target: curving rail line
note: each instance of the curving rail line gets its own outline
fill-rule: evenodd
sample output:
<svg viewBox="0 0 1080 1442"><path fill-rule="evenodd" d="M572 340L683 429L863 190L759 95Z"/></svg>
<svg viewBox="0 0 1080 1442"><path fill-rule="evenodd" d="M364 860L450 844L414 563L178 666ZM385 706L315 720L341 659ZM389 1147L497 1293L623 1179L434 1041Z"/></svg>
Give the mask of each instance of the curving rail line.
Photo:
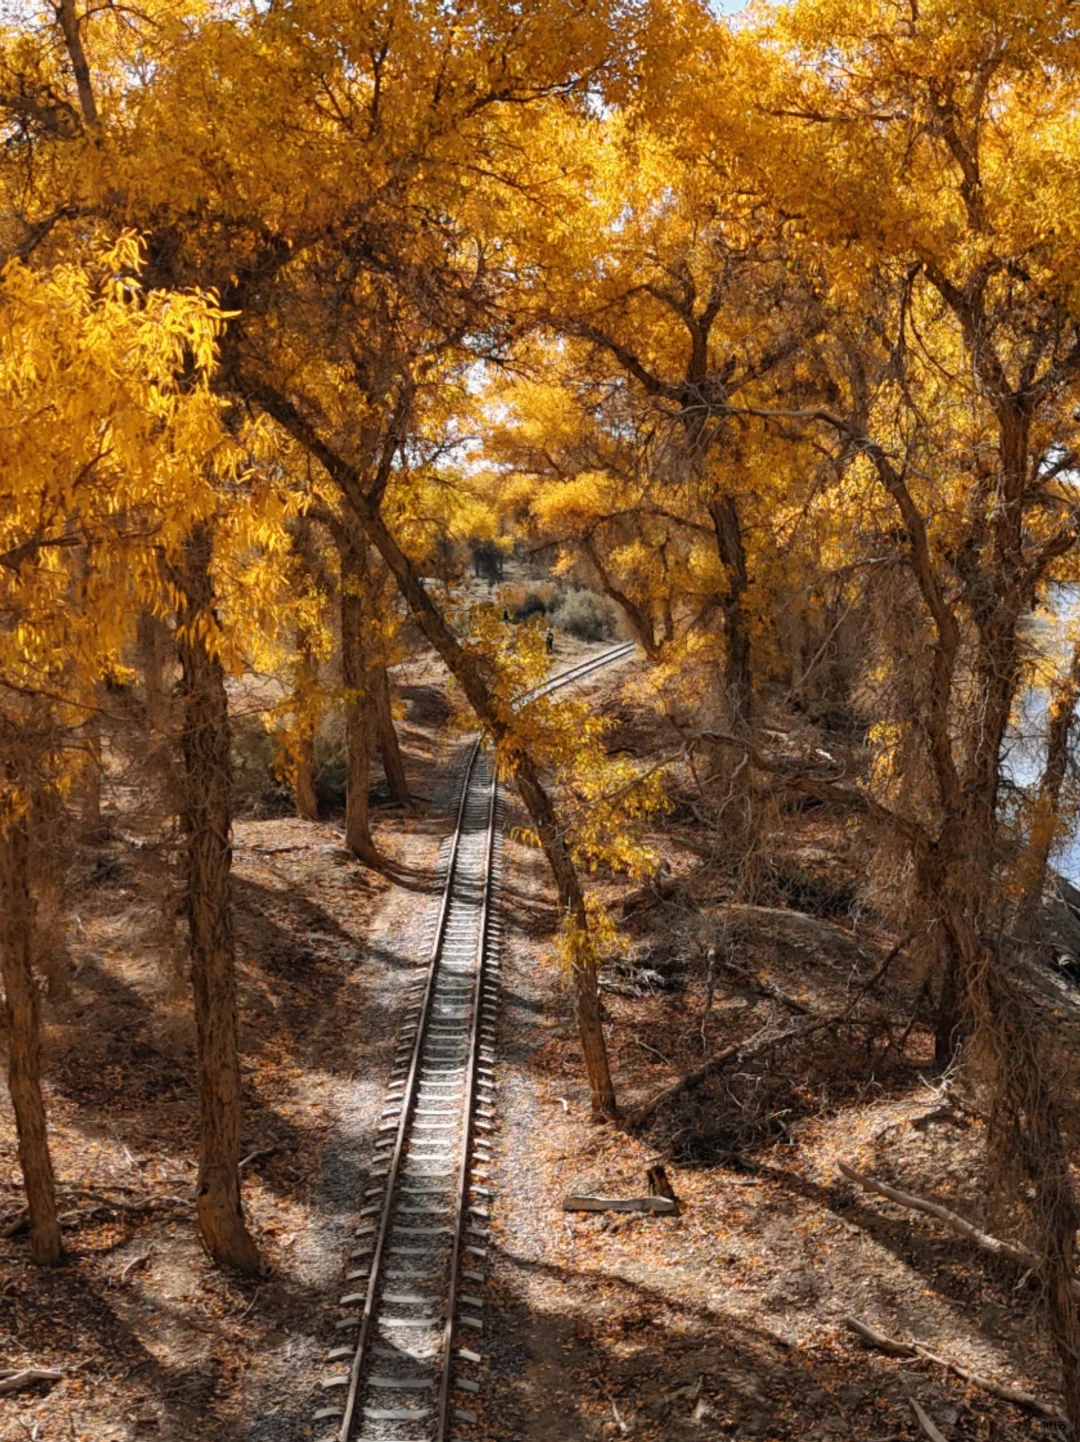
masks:
<svg viewBox="0 0 1080 1442"><path fill-rule="evenodd" d="M484 1272L490 1192L487 1181L497 1084L493 1075L499 963L497 954L500 929L494 913L500 866L499 788L496 774L477 737L467 754L454 828L445 856L446 877L427 974L407 992L405 1019L375 1143L375 1156L361 1210L337 1327L344 1338L327 1359L341 1368L322 1380L329 1399L314 1415L330 1442L450 1442L455 1423L475 1424L478 1415L464 1404L482 1391L473 1375L483 1358L467 1344L484 1330ZM520 706L631 654L636 645L628 642L568 668L521 698Z"/></svg>

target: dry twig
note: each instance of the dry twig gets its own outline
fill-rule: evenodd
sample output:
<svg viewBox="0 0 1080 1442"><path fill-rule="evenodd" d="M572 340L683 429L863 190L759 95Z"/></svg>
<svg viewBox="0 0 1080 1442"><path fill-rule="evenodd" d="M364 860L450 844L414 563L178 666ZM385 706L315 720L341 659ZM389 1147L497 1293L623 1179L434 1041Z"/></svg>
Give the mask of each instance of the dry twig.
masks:
<svg viewBox="0 0 1080 1442"><path fill-rule="evenodd" d="M903 1207L921 1212L940 1221L981 1249L1026 1270L1040 1270L1042 1265L1041 1259L1028 1248L1002 1241L986 1233L962 1217L939 1204L903 1191L859 1172L841 1160L836 1164L843 1176L867 1190L874 1192ZM1072 1285L1075 1294L1080 1297L1080 1283L1074 1280Z"/></svg>
<svg viewBox="0 0 1080 1442"><path fill-rule="evenodd" d="M919 1422L927 1436L933 1442L948 1442L945 1437L929 1417L915 1398L909 1398L910 1404Z"/></svg>
<svg viewBox="0 0 1080 1442"><path fill-rule="evenodd" d="M623 1122L627 1130L639 1128L671 1100L695 1087L733 1061L748 1061L786 1041L807 1036L843 1019L845 1013L815 1019L807 1024L793 1027L781 1032L756 1038L725 1048L700 1066L665 1088L627 1114Z"/></svg>
<svg viewBox="0 0 1080 1442"><path fill-rule="evenodd" d="M1059 1409L1027 1392L993 1380L973 1372L952 1359L941 1356L918 1342L906 1342L890 1337L858 1318L848 1315L843 1320L845 1325L869 1344L889 1355L909 1358L918 1356L943 1367L979 1389L1021 1407L1038 1412L1047 1417L1059 1420L1065 1416Z"/></svg>

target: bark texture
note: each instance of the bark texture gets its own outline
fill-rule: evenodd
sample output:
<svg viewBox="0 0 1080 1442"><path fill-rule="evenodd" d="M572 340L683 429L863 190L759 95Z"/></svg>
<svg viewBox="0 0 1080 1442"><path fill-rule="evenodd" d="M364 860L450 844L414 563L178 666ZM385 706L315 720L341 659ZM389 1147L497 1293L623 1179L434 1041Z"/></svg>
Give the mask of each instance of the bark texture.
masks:
<svg viewBox="0 0 1080 1442"><path fill-rule="evenodd" d="M379 867L382 863L371 834L369 799L374 721L365 631L367 580L367 557L363 539L346 531L340 545L341 571L340 615L341 619L342 675L346 695L345 712L347 765L346 814L346 845L366 866Z"/></svg>
<svg viewBox="0 0 1080 1442"><path fill-rule="evenodd" d="M241 1202L239 1160L241 1106L238 1052L235 960L230 891L231 847L230 728L223 667L207 643L216 630L211 572L212 533L205 524L193 532L175 577L181 596L177 632L183 711L181 745L184 781L185 901L189 927L196 1027L196 1057L200 1123L197 1211L200 1234L214 1260L248 1271L258 1270L258 1252L245 1224Z"/></svg>
<svg viewBox="0 0 1080 1442"><path fill-rule="evenodd" d="M403 805L409 802L409 792L403 757L394 723L388 670L383 664L376 664L371 671L371 683L378 743L391 800Z"/></svg>
<svg viewBox="0 0 1080 1442"><path fill-rule="evenodd" d="M740 520L734 498L726 494L720 494L713 498L709 508L717 543L717 552L727 575L727 588L719 599L724 641L724 662L722 674L723 698L729 726L737 734L748 732L751 724L753 699L752 687L750 619L746 609L745 596L749 582L746 555Z"/></svg>
<svg viewBox="0 0 1080 1442"><path fill-rule="evenodd" d="M31 1256L36 1263L50 1265L62 1260L62 1247L55 1195L55 1181L48 1142L45 1106L41 1084L39 996L32 968L34 905L30 885L30 841L28 820L24 816L0 828L0 964L4 989L9 1058L8 1081L16 1121L19 1157L29 1210Z"/></svg>
<svg viewBox="0 0 1080 1442"><path fill-rule="evenodd" d="M590 949L571 957L571 977L580 1043L590 1091L592 1112L596 1116L615 1118L618 1111L603 1031L596 961ZM583 939L588 936L588 921L584 898L577 873L561 835L556 814L550 799L538 778L531 758L524 756L519 761L516 779L519 793L536 827L557 887L560 909L571 921Z"/></svg>
<svg viewBox="0 0 1080 1442"><path fill-rule="evenodd" d="M309 821L317 821L319 817L315 778L314 736L305 735L296 745L294 761L295 767L295 801L297 817Z"/></svg>
<svg viewBox="0 0 1080 1442"><path fill-rule="evenodd" d="M313 717L293 745L294 785L294 797L297 814L302 820L317 821L319 816L316 786L315 729L316 723ZM297 641L300 654L300 672L298 690L302 693L313 693L318 685L317 662L308 635L302 631Z"/></svg>

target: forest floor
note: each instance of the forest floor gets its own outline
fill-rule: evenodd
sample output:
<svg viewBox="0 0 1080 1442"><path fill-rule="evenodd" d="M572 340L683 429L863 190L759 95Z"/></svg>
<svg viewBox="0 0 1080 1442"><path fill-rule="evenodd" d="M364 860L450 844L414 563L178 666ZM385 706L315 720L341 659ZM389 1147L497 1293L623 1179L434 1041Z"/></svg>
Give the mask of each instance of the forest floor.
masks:
<svg viewBox="0 0 1080 1442"><path fill-rule="evenodd" d="M866 1349L842 1324L848 1313L996 1379L1056 1400L1032 1290L935 1223L852 1188L835 1170L838 1159L1001 1228L981 1190L982 1121L931 1077L932 1039L916 1005L921 981L897 958L845 1025L730 1068L660 1112L640 1137L590 1122L568 991L553 959L554 902L540 856L507 837L504 980L487 1332L490 1377L474 1442L581 1442L595 1438L885 1442L926 1438L908 1401L915 1397L949 1442L1055 1436L1047 1426L923 1360L896 1360ZM120 819L108 844L81 852L63 877L68 949L45 1004L45 1070L69 1261L50 1273L26 1261L10 1108L0 1099L0 1354L4 1366L58 1367L64 1380L0 1399L0 1441L300 1442L308 1428L383 1090L405 981L421 964L436 905L437 865L459 745L438 668L414 661L399 676L414 807L379 809L375 832L389 871L373 877L347 857L338 823L250 817L237 822L235 867L245 1095L244 1202L266 1266L260 1278L229 1277L209 1266L191 1224L197 1118L191 1080L193 1041L169 866ZM840 820L819 808L778 817L757 907L734 902L730 866L697 816L690 779L677 775L675 808L651 827L665 874L644 886L601 882L624 927L623 952L603 973L609 1044L620 1100L631 1106L729 1044L851 1004L893 948L859 893L860 855ZM620 721L611 743L647 760L671 749L629 664L587 682L587 693ZM660 1159L682 1204L678 1216L574 1214L560 1208L566 1192L637 1195ZM562 663L582 648L562 642Z"/></svg>

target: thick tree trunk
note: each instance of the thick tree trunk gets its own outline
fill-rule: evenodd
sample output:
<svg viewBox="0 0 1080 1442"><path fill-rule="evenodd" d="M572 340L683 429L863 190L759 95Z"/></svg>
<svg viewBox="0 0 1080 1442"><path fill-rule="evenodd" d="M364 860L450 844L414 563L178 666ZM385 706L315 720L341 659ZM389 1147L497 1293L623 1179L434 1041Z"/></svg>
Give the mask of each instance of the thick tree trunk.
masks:
<svg viewBox="0 0 1080 1442"><path fill-rule="evenodd" d="M1045 1258L1043 1275L1052 1337L1059 1359L1071 1437L1080 1439L1080 1319L1073 1290L1076 1233L1080 1222L1071 1167L1071 1154L1053 1051L1048 1050L1043 1020L1016 979L983 950L970 919L971 908L955 901L946 908L943 921L955 946L963 1012L974 1019L991 1066L990 1147L1003 1173L1014 1175L1027 1198L1034 1226L1035 1251Z"/></svg>
<svg viewBox="0 0 1080 1442"><path fill-rule="evenodd" d="M345 708L347 768L346 817L346 845L366 866L381 867L382 862L370 832L369 796L374 718L364 632L367 567L364 542L345 534L340 547L341 569L341 621L342 677L346 695Z"/></svg>
<svg viewBox="0 0 1080 1442"><path fill-rule="evenodd" d="M315 769L314 736L306 734L296 743L294 755L295 777L294 798L298 818L311 821L319 820L318 801L315 784Z"/></svg>
<svg viewBox="0 0 1080 1442"><path fill-rule="evenodd" d="M603 1031L596 961L588 945L588 922L584 898L577 873L562 838L553 806L537 776L531 758L523 756L519 761L516 777L519 792L535 824L557 887L560 908L575 927L584 946L571 956L571 977L579 1035L594 1115L615 1119L618 1111Z"/></svg>
<svg viewBox="0 0 1080 1442"><path fill-rule="evenodd" d="M387 668L381 664L377 664L369 671L374 704L375 723L380 753L391 799L395 802L405 805L410 799L403 757L393 719L391 696Z"/></svg>
<svg viewBox="0 0 1080 1442"><path fill-rule="evenodd" d="M30 1219L31 1256L38 1264L55 1264L62 1259L62 1245L57 1213L54 1175L49 1151L45 1108L41 1085L39 998L32 967L34 908L30 887L29 837L28 820L24 816L0 827L0 970L4 987L9 1059L8 1078L18 1137L18 1150Z"/></svg>
<svg viewBox="0 0 1080 1442"><path fill-rule="evenodd" d="M242 1215L239 1160L241 1110L234 945L230 894L231 824L230 728L223 667L206 645L216 626L211 575L212 539L210 527L202 524L188 539L183 565L174 572L181 595L177 632L183 711L181 745L184 780L184 816L187 918L189 923L196 1032L196 1055L200 1124L197 1212L200 1233L214 1260L252 1272L258 1269L259 1257Z"/></svg>

